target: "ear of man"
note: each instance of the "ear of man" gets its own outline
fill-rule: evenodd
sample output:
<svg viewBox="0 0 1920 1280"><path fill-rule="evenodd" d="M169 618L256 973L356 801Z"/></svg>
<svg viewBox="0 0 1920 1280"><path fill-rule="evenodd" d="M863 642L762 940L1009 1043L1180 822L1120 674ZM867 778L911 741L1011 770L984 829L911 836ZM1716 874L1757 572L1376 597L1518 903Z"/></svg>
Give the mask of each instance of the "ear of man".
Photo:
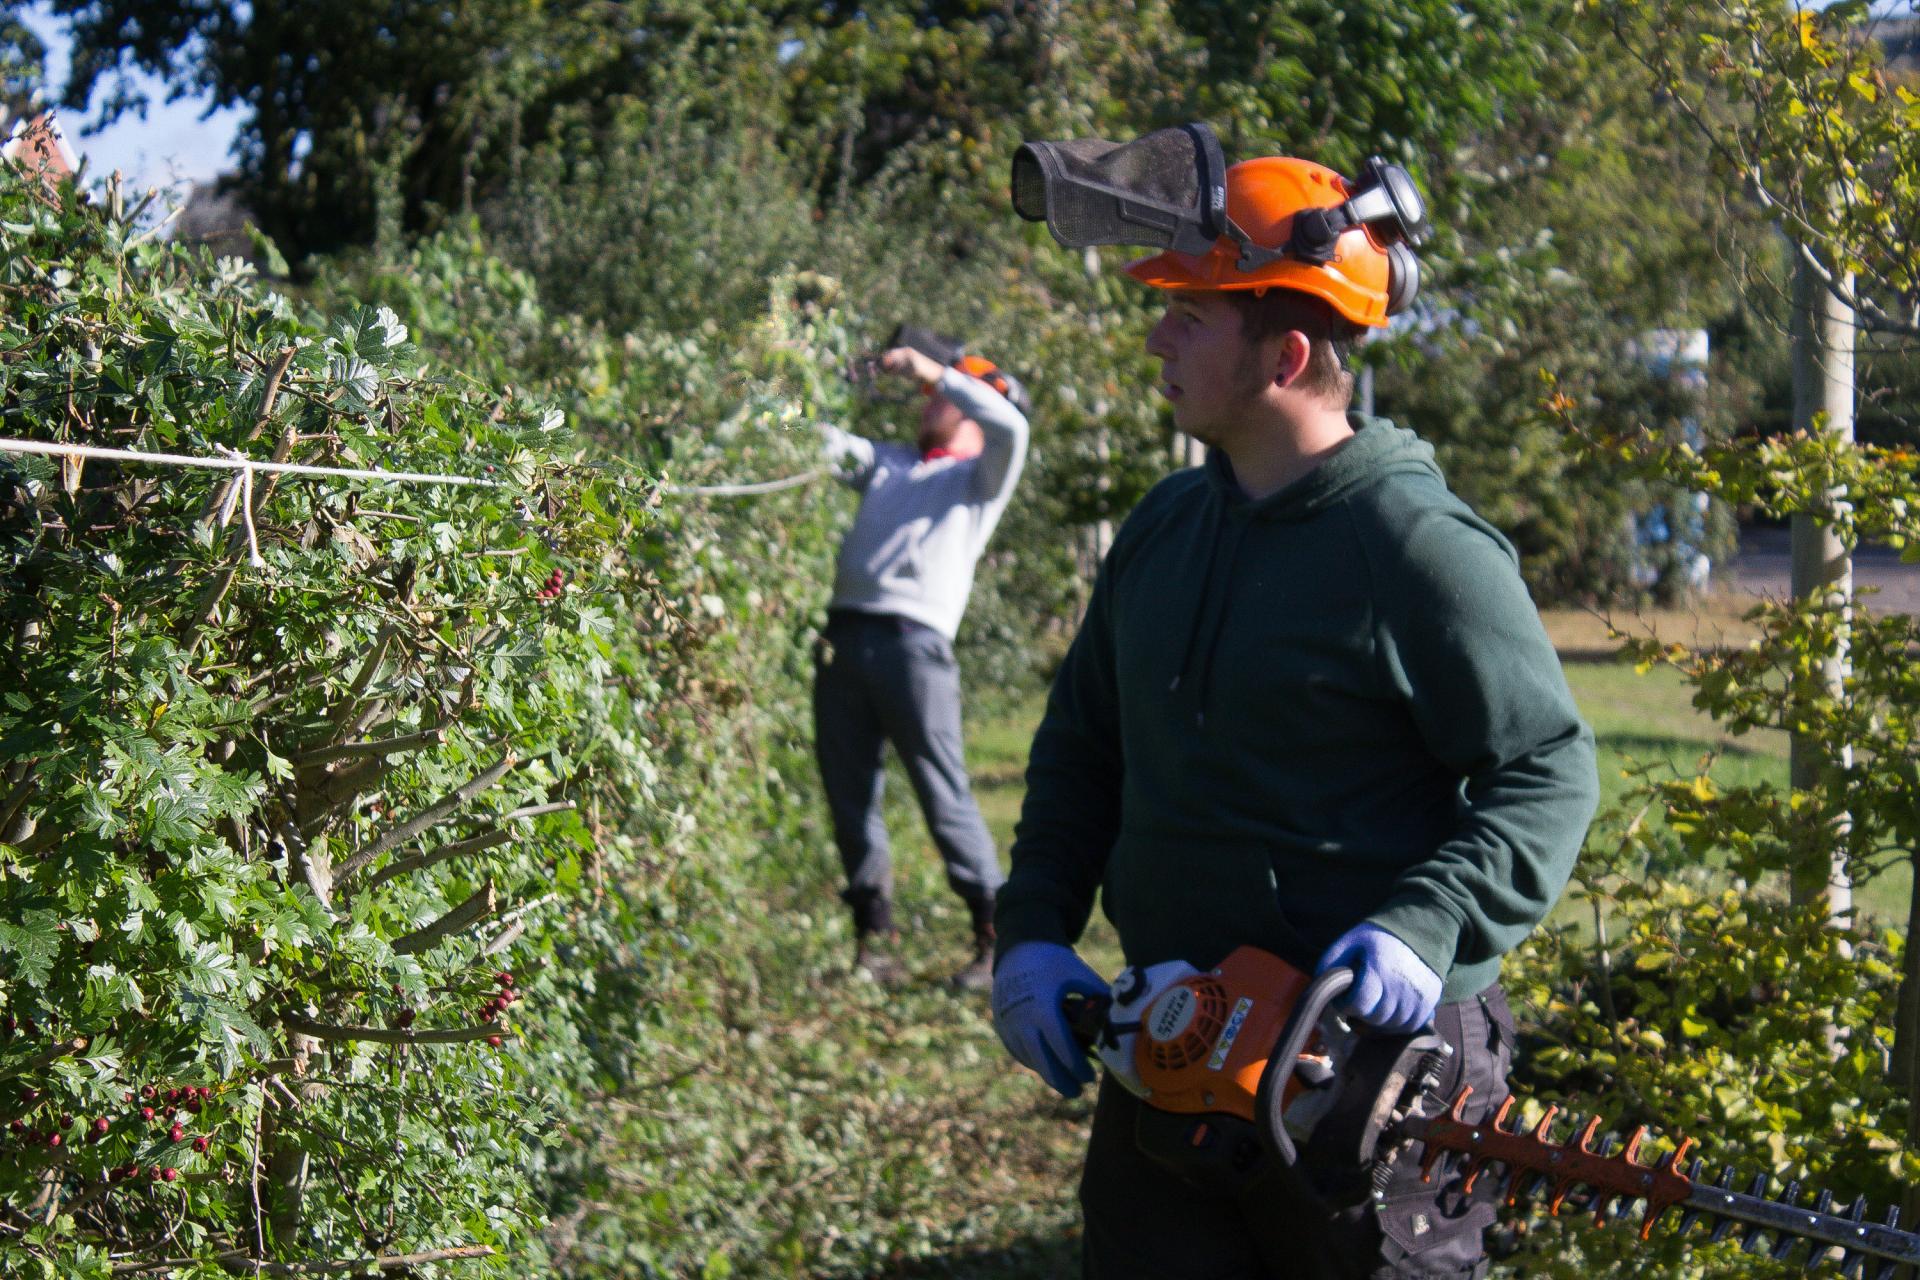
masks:
<svg viewBox="0 0 1920 1280"><path fill-rule="evenodd" d="M1224 293L1240 314L1243 336L1250 345L1265 347L1274 339L1281 339L1276 366L1276 380L1293 390L1315 395L1342 410L1351 403L1355 379L1349 367L1350 353L1364 336L1364 329L1347 320L1322 299L1296 290L1270 287L1264 290L1235 290Z"/></svg>

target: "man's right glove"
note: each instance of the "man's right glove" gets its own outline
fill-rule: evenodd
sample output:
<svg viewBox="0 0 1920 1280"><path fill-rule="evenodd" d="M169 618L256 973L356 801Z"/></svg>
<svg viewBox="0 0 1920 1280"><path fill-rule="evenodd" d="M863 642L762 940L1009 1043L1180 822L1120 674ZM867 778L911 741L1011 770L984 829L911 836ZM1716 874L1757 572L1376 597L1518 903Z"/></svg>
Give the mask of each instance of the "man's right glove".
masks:
<svg viewBox="0 0 1920 1280"><path fill-rule="evenodd" d="M1075 1042L1061 1005L1065 995L1105 996L1109 987L1069 946L1029 940L1015 945L1002 956L995 970L992 1003L995 1029L1007 1051L1064 1097L1075 1098L1096 1077L1085 1051Z"/></svg>
<svg viewBox="0 0 1920 1280"><path fill-rule="evenodd" d="M1325 951L1316 969L1316 976L1339 966L1355 970L1355 982L1338 1003L1343 1010L1388 1033L1412 1033L1431 1022L1443 988L1443 980L1401 939L1377 925L1363 923L1347 931Z"/></svg>

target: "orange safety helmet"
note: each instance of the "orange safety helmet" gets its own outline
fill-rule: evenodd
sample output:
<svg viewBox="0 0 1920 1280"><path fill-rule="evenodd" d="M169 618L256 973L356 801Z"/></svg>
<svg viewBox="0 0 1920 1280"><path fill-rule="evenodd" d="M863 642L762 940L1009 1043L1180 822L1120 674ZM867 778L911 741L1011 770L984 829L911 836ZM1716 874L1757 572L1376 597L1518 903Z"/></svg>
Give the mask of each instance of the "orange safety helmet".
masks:
<svg viewBox="0 0 1920 1280"><path fill-rule="evenodd" d="M1015 405L1023 413L1029 412L1029 403L1024 387L990 361L978 355L965 354L952 361L950 367L986 383ZM922 384L922 394L932 395L937 388L930 384Z"/></svg>
<svg viewBox="0 0 1920 1280"><path fill-rule="evenodd" d="M1224 233L1204 255L1168 250L1127 264L1127 272L1155 289L1205 291L1289 288L1320 297L1355 324L1379 328L1411 301L1418 284L1417 259L1397 237L1377 238L1369 223L1341 224L1322 215L1299 216L1303 211L1336 210L1345 205L1357 190L1331 168L1296 157L1268 157L1239 162L1226 170L1226 213L1230 225L1243 231L1249 246ZM1247 271L1239 265L1249 248L1265 261Z"/></svg>

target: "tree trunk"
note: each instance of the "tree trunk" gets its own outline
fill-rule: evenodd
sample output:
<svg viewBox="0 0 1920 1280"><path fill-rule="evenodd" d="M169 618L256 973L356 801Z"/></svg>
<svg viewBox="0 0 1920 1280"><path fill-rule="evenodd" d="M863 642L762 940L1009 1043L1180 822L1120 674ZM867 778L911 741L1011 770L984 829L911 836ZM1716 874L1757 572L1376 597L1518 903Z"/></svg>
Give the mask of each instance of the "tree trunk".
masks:
<svg viewBox="0 0 1920 1280"><path fill-rule="evenodd" d="M1854 319L1852 311L1822 286L1805 257L1797 260L1794 284L1793 380L1795 429L1809 433L1823 432L1848 442L1854 437ZM1851 615L1852 569L1850 550L1830 524L1823 524L1811 513L1800 513L1792 518L1792 592L1796 601L1824 599ZM1839 928L1851 923L1852 895L1845 848L1850 825L1843 816L1834 829L1834 845L1824 860L1813 858L1794 869L1791 888L1795 904L1811 907L1824 896L1830 920ZM1793 734L1790 745L1791 786L1800 791L1835 785L1834 772L1851 764L1851 747L1843 749L1840 759L1829 759L1804 735ZM1842 698L1849 664L1844 627L1839 648L1823 665L1821 675L1829 693ZM1829 498L1838 501L1846 496L1835 491Z"/></svg>

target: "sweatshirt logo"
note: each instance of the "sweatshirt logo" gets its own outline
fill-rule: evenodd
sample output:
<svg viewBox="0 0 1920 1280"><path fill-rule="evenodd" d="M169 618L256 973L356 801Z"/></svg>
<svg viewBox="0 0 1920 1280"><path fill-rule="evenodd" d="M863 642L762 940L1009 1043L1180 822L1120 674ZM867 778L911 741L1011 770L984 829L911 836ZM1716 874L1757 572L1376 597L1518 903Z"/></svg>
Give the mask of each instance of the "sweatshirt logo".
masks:
<svg viewBox="0 0 1920 1280"><path fill-rule="evenodd" d="M1223 1070L1227 1058L1252 1006L1252 998L1242 997L1237 1002L1207 1063L1208 1069L1216 1072Z"/></svg>

